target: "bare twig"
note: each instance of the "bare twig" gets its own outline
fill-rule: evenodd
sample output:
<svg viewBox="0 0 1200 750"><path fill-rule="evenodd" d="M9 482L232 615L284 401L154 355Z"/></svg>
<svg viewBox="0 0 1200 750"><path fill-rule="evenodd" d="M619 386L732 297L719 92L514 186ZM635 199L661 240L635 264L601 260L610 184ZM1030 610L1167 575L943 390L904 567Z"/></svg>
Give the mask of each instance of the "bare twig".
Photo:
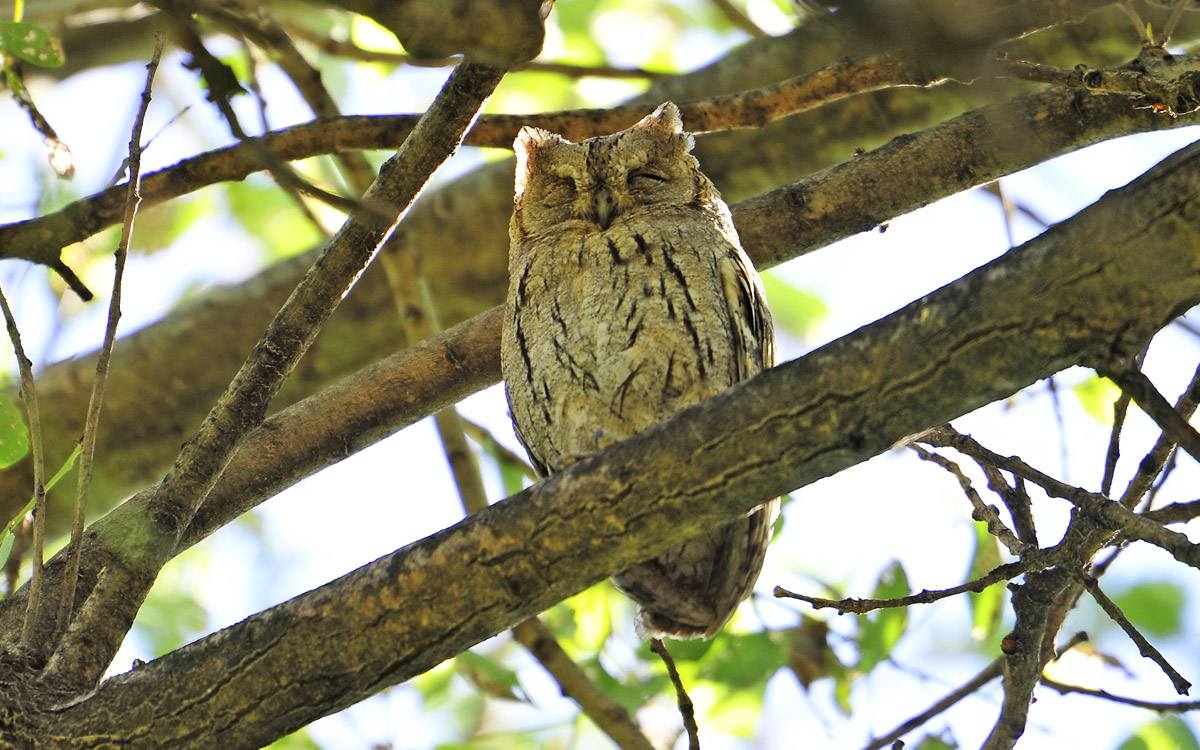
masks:
<svg viewBox="0 0 1200 750"><path fill-rule="evenodd" d="M1164 525L1175 523L1185 523L1200 516L1200 500L1194 500L1189 502L1176 503L1146 512L1144 516Z"/></svg>
<svg viewBox="0 0 1200 750"><path fill-rule="evenodd" d="M981 577L956 586L941 590L924 589L916 594L890 599L863 599L851 598L836 600L810 596L789 591L779 586L775 587L773 593L776 598L790 598L810 603L815 609L830 608L842 614L862 615L880 609L905 607L915 604L927 604L964 593L977 593L999 582L1011 579L1033 570L1039 570L1055 562L1059 547L1030 551L1022 560L998 566Z"/></svg>
<svg viewBox="0 0 1200 750"><path fill-rule="evenodd" d="M945 425L922 436L922 442L941 447L950 447L974 458L991 464L1037 484L1050 496L1067 500L1109 529L1120 532L1130 538L1147 541L1162 548L1187 565L1200 568L1200 545L1195 545L1184 535L1170 530L1142 515L1135 514L1126 507L1103 496L1068 485L1031 467L1019 458L1001 456L989 450L970 437L957 432Z"/></svg>
<svg viewBox="0 0 1200 750"><path fill-rule="evenodd" d="M1155 478L1159 476L1175 451L1175 443L1164 430L1150 451L1144 456L1135 475L1130 481L1120 499L1121 505L1128 508L1134 508L1153 485ZM1194 372L1188 386L1176 401L1174 410L1183 419L1190 419L1200 401L1200 365Z"/></svg>
<svg viewBox="0 0 1200 750"><path fill-rule="evenodd" d="M1089 688L1062 683L1047 677L1043 676L1040 683L1051 688L1063 695L1078 694L1098 698L1112 702L1160 712L1185 712L1200 709L1200 701L1170 702L1156 702L1130 698L1116 695L1100 689Z"/></svg>
<svg viewBox="0 0 1200 750"><path fill-rule="evenodd" d="M650 640L650 649L661 658L666 668L670 679L676 690L678 704L684 727L687 733L689 741L689 750L700 750L698 728L695 717L694 706L683 685L674 661L662 640L656 638Z"/></svg>
<svg viewBox="0 0 1200 750"><path fill-rule="evenodd" d="M25 406L33 465L33 493L34 497L32 539L33 543L30 591L22 634L22 643L28 646L32 637L33 625L36 621L40 604L44 560L45 504L45 473L44 448L41 431L41 423L31 362L25 353L16 321L5 295L0 290L0 303L8 332L18 363L20 382L20 395ZM14 542L14 555L18 559Z"/></svg>
<svg viewBox="0 0 1200 750"><path fill-rule="evenodd" d="M1112 483L1114 478L1116 466L1120 455L1120 437L1132 397L1122 391L1113 405L1113 421L1106 455L1103 475L1101 483L1101 493L1107 496L1111 496Z"/></svg>
<svg viewBox="0 0 1200 750"><path fill-rule="evenodd" d="M1164 435L1181 447L1200 462L1200 435L1159 392L1150 380L1141 371L1131 368L1125 368L1116 372L1105 372L1101 373L1119 386L1122 391L1129 394L1142 410L1156 422L1163 431Z"/></svg>
<svg viewBox="0 0 1200 750"><path fill-rule="evenodd" d="M114 276L104 340L97 360L95 377L85 422L76 491L74 517L71 536L68 570L61 593L57 623L57 632L62 632L69 623L74 602L77 573L84 529L87 500L90 489L96 440L100 414L117 327L121 314L121 298L124 267L133 231L135 217L141 202L140 187L140 165L142 129L151 98L152 86L166 40L166 35L160 32L156 36L156 47L147 68L146 82L141 95L141 102L135 117L128 149L128 179L126 205L121 237L114 255Z"/></svg>
<svg viewBox="0 0 1200 750"><path fill-rule="evenodd" d="M913 443L908 446L923 460L936 464L954 476L973 507L972 519L987 523L988 532L1004 544L1011 554L1020 557L1028 547L1000 520L998 509L985 503L957 464L944 457L926 450L917 444Z"/></svg>
<svg viewBox="0 0 1200 750"><path fill-rule="evenodd" d="M1083 576L1083 583L1093 598L1108 615L1128 636L1137 646L1141 655L1154 661L1170 679L1177 692L1181 695L1187 695L1191 684L1170 665L1162 655L1128 620L1120 609L1099 587L1096 579L1090 576Z"/></svg>
<svg viewBox="0 0 1200 750"><path fill-rule="evenodd" d="M976 675L935 703L927 710L909 719L892 731L876 739L864 746L863 750L879 750L898 740L903 735L923 725L931 719L947 710L964 698L976 692L989 682L1002 674L1003 659L996 659Z"/></svg>

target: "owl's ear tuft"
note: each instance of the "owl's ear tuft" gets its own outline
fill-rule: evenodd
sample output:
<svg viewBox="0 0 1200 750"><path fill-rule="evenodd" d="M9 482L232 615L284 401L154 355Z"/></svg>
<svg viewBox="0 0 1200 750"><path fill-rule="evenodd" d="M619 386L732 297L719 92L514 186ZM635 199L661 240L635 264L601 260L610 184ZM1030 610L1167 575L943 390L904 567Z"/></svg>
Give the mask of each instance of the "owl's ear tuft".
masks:
<svg viewBox="0 0 1200 750"><path fill-rule="evenodd" d="M521 128L514 142L514 149L517 161L516 166L516 195L521 195L524 191L527 179L533 170L533 165L537 152L551 146L569 143L559 135L542 129L526 126Z"/></svg>
<svg viewBox="0 0 1200 750"><path fill-rule="evenodd" d="M695 143L692 135L684 130L680 111L675 103L667 101L663 103L650 114L637 123L633 128L668 136L674 136L681 139L684 152L690 152Z"/></svg>
<svg viewBox="0 0 1200 750"><path fill-rule="evenodd" d="M633 127L648 130L656 130L665 134L679 134L684 132L681 115L677 105L669 101L663 103Z"/></svg>

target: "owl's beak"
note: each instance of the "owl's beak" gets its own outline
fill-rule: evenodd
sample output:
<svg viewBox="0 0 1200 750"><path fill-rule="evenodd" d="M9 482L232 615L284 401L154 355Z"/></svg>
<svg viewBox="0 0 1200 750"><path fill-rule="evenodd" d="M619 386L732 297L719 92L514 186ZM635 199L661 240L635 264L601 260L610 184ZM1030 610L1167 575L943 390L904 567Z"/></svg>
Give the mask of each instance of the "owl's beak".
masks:
<svg viewBox="0 0 1200 750"><path fill-rule="evenodd" d="M613 208L613 197L610 189L604 185L599 185L593 194L592 203L595 216L597 222L602 229L607 229L611 221Z"/></svg>

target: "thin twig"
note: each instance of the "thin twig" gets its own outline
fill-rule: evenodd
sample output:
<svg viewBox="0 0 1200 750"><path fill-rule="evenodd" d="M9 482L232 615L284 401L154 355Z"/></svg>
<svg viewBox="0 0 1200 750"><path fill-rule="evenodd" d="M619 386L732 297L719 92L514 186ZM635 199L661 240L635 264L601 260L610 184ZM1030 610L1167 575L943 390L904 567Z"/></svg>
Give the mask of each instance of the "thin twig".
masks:
<svg viewBox="0 0 1200 750"><path fill-rule="evenodd" d="M1114 478L1116 466L1120 456L1120 436L1132 398L1126 393L1121 391L1113 406L1113 421L1106 455L1103 475L1101 483L1101 491L1103 495L1111 496L1112 483Z"/></svg>
<svg viewBox="0 0 1200 750"><path fill-rule="evenodd" d="M1152 488L1155 478L1160 476L1171 457L1175 452L1175 443L1165 432L1159 436L1152 448L1142 459L1135 475L1128 484L1120 499L1121 505L1128 508L1134 508L1143 496ZM1177 400L1174 409L1183 419L1189 419L1200 403L1200 365L1198 365L1187 387Z"/></svg>
<svg viewBox="0 0 1200 750"><path fill-rule="evenodd" d="M1200 435L1161 394L1149 379L1140 370L1126 368L1117 372L1103 372L1102 374L1118 385L1122 391L1128 393L1143 411L1154 420L1163 431L1165 435L1200 462Z"/></svg>
<svg viewBox="0 0 1200 750"><path fill-rule="evenodd" d="M650 640L650 649L661 658L666 668L670 679L676 690L678 705L684 727L689 739L689 750L700 750L698 728L695 717L694 706L683 685L674 661L662 640L656 638Z"/></svg>
<svg viewBox="0 0 1200 750"><path fill-rule="evenodd" d="M1137 646L1141 655L1154 661L1170 679L1174 687L1180 695L1187 695L1191 684L1170 665L1162 655L1128 620L1120 609L1099 587L1095 577L1083 576L1083 582L1093 598L1108 615L1127 635Z"/></svg>
<svg viewBox="0 0 1200 750"><path fill-rule="evenodd" d="M20 395L25 406L33 465L33 493L34 497L32 534L33 542L30 588L21 640L27 646L31 644L33 628L39 612L44 560L45 504L45 473L44 448L41 430L41 423L31 362L25 353L16 321L5 295L0 290L0 303L8 332L18 363L20 382ZM14 545L13 555L19 560Z"/></svg>
<svg viewBox="0 0 1200 750"><path fill-rule="evenodd" d="M985 503L957 464L942 456L926 450L916 443L911 443L908 447L918 454L921 459L938 465L955 477L973 508L972 519L987 523L988 532L1002 542L1012 555L1019 557L1026 551L1027 547L1000 519L998 509Z"/></svg>
<svg viewBox="0 0 1200 750"><path fill-rule="evenodd" d="M1043 675L1040 683L1051 688L1063 695L1078 694L1099 698L1112 702L1142 708L1159 712L1176 712L1180 713L1200 709L1200 701L1172 702L1156 702L1130 698L1116 695L1100 689L1095 689L1061 683Z"/></svg>
<svg viewBox="0 0 1200 750"><path fill-rule="evenodd" d="M964 593L978 593L995 584L1053 564L1059 548L1055 547L1044 550L1033 550L1019 561L998 566L981 577L956 586L941 590L924 589L916 594L889 599L866 599L850 598L835 600L795 593L778 586L773 591L774 597L796 599L810 604L816 609L828 608L835 609L840 614L862 615L880 609L905 607L915 604L927 604Z"/></svg>
<svg viewBox="0 0 1200 750"><path fill-rule="evenodd" d="M1195 545L1183 534L1172 531L1102 495L1068 485L1033 468L1017 457L1004 457L989 450L970 437L957 432L948 425L922 435L921 442L940 447L950 447L977 460L982 460L1026 479L1041 487L1050 496L1065 499L1108 528L1122 533L1128 537L1149 542L1167 551L1178 560L1190 566L1200 568L1200 545Z"/></svg>
<svg viewBox="0 0 1200 750"><path fill-rule="evenodd" d="M140 188L140 166L142 129L151 98L152 86L166 40L165 34L159 31L156 35L156 47L147 68L146 82L141 95L141 101L133 123L129 147L127 198L121 237L114 256L114 277L104 340L97 359L95 379L85 421L76 491L74 516L71 535L69 560L60 601L56 632L62 632L69 622L73 605L84 529L87 499L91 484L94 455L100 414L117 327L121 314L121 299L124 268L136 216L141 201Z"/></svg>
<svg viewBox="0 0 1200 750"><path fill-rule="evenodd" d="M971 679L942 698L925 711L909 719L895 729L867 744L862 750L878 750L896 741L905 734L923 725L931 719L947 710L964 698L976 692L989 682L1002 674L1003 659L996 659Z"/></svg>

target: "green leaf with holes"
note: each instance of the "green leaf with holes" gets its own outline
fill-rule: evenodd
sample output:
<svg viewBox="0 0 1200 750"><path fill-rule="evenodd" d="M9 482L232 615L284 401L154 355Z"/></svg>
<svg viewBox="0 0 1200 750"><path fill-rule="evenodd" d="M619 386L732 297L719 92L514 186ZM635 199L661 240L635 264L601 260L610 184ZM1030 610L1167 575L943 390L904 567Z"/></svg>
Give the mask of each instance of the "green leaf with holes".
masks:
<svg viewBox="0 0 1200 750"><path fill-rule="evenodd" d="M34 24L19 22L0 22L0 45L4 52L41 67L59 67L65 62L65 56L61 42L58 38L51 35L43 28Z"/></svg>

